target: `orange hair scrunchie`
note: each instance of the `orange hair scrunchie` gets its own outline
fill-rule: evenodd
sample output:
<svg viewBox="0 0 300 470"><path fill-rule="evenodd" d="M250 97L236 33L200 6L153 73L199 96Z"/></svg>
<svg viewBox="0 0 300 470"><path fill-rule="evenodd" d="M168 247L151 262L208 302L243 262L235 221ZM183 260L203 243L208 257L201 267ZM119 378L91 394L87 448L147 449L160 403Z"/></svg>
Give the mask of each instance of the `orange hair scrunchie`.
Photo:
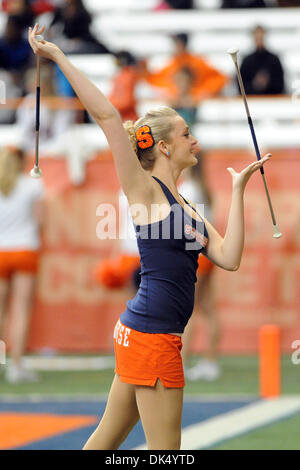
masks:
<svg viewBox="0 0 300 470"><path fill-rule="evenodd" d="M137 130L136 133L137 144L140 149L144 150L152 147L156 144L155 143L150 127L148 125L144 125Z"/></svg>

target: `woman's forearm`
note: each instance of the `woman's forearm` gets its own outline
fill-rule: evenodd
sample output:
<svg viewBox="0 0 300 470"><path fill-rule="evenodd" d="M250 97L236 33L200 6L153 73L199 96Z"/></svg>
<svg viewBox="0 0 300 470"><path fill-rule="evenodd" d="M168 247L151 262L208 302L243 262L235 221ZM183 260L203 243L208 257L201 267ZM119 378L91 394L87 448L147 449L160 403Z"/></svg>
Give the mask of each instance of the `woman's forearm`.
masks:
<svg viewBox="0 0 300 470"><path fill-rule="evenodd" d="M239 187L237 188L233 188L231 205L228 220L226 232L221 248L225 266L231 270L237 270L241 261L244 244L245 233L244 212L244 189Z"/></svg>
<svg viewBox="0 0 300 470"><path fill-rule="evenodd" d="M206 249L207 256L216 264L224 269L233 271L239 268L242 256L244 245L245 232L244 213L244 191L247 183L252 174L262 167L262 165L270 159L271 154L267 154L260 160L251 163L238 174L232 167L227 168L232 177L233 187L232 194L232 198L227 225L226 232L224 238L208 223L208 232L210 240Z"/></svg>
<svg viewBox="0 0 300 470"><path fill-rule="evenodd" d="M92 115L97 122L104 121L113 117L117 114L117 111L107 98L82 72L77 69L61 51L56 54L55 61L71 85L85 109Z"/></svg>

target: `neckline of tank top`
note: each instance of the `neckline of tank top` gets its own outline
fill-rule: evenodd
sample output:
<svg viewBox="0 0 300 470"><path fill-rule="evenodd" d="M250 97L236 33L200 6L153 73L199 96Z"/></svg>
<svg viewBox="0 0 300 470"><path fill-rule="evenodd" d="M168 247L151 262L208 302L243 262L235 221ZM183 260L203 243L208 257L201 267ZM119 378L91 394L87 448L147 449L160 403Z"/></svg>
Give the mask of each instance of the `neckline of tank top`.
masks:
<svg viewBox="0 0 300 470"><path fill-rule="evenodd" d="M179 193L179 194L187 205L199 216L201 220L199 221L193 217L185 211L183 206L177 201L175 197L167 186L158 178L154 176L151 176L155 179L161 183L171 196L174 200L176 204L178 204L186 215L191 218L196 222L203 222L204 224L204 221L202 217L194 207Z"/></svg>
<svg viewBox="0 0 300 470"><path fill-rule="evenodd" d="M205 223L202 217L194 207L190 205L186 199L180 194L179 195L181 196L188 206L192 208L193 211L197 213L201 220L200 221L196 219L189 214L185 211L183 206L179 203L166 185L158 178L152 175L152 179L153 178L163 185L168 192L169 192L171 196L174 200L176 204L180 206L184 214L191 219L196 223L201 223L205 224ZM140 224L136 225L133 220L134 227L145 227L165 222L170 216L171 212L171 209L169 213L165 218L146 224ZM171 207L170 201L168 200L170 207Z"/></svg>

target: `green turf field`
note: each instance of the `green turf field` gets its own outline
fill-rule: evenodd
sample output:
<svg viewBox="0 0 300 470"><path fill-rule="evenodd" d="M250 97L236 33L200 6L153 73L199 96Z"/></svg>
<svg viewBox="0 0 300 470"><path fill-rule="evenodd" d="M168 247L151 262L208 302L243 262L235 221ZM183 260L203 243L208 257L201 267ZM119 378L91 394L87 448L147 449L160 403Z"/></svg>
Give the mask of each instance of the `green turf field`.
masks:
<svg viewBox="0 0 300 470"><path fill-rule="evenodd" d="M87 370L79 371L40 371L40 382L36 383L12 385L7 383L4 379L3 374L0 374L0 397L6 395L23 397L28 394L53 396L63 394L68 396L85 395L96 397L108 393L114 375L113 368L108 370L94 371ZM187 382L185 390L185 396L207 396L228 395L229 400L242 395L259 396L258 358L254 356L240 357L231 357L227 356L220 359L222 373L221 378L213 382ZM290 417L240 436L231 439L212 448L215 450L291 450L295 449L300 450L300 412ZM292 364L290 356L284 356L281 361L282 395L300 395L300 367ZM192 358L192 364L196 362L197 357Z"/></svg>
<svg viewBox="0 0 300 470"><path fill-rule="evenodd" d="M36 383L12 385L5 382L3 375L0 375L0 394L19 394L30 393L53 394L104 394L108 393L114 373L112 369L100 371L40 371L41 381ZM211 382L198 381L196 382L187 382L185 389L185 394L236 394L259 395L258 362L257 357L246 357L221 357L220 362L222 369L222 375L218 380ZM300 394L300 366L293 365L290 359L290 355L282 358L281 362L282 382L282 394ZM197 360L196 356L193 361Z"/></svg>
<svg viewBox="0 0 300 470"><path fill-rule="evenodd" d="M234 438L222 444L212 448L214 450L300 450L300 436L299 432L300 426L300 414L260 429L240 437Z"/></svg>

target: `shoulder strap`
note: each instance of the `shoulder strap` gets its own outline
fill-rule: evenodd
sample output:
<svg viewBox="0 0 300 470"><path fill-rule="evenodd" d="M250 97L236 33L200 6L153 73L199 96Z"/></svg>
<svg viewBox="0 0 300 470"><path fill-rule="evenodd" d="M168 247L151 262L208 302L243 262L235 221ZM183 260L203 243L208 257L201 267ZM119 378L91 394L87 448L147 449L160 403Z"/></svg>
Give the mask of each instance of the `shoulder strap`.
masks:
<svg viewBox="0 0 300 470"><path fill-rule="evenodd" d="M171 192L165 184L160 180L157 177L153 176L152 176L160 185L164 193L167 198L170 205L177 204L179 204L178 203L175 198L172 194Z"/></svg>
<svg viewBox="0 0 300 470"><path fill-rule="evenodd" d="M180 195L183 199L187 205L193 209L195 213L197 213L203 222L203 219L201 215L193 205L192 203L191 203L180 194Z"/></svg>

